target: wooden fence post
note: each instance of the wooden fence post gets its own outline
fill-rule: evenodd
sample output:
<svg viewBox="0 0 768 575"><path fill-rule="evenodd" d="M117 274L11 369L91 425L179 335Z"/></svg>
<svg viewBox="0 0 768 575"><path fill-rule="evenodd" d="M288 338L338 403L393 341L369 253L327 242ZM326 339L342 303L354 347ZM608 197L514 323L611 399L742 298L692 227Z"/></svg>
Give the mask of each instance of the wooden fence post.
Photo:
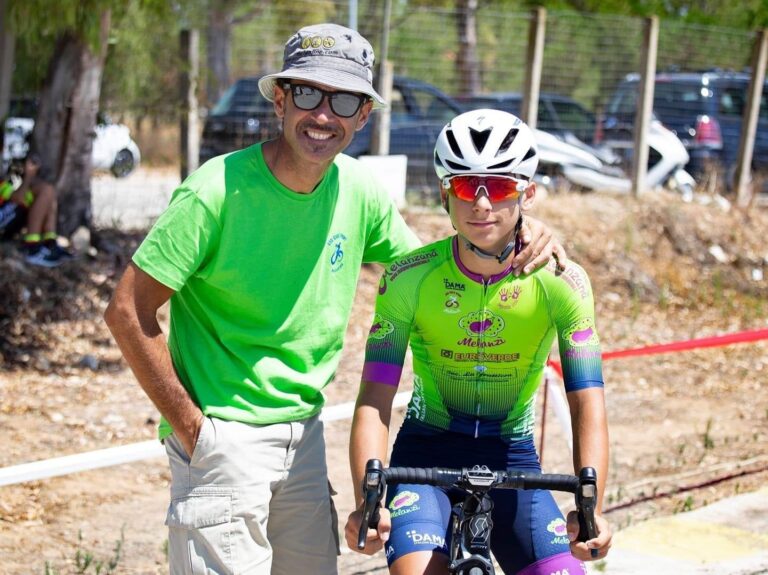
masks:
<svg viewBox="0 0 768 575"><path fill-rule="evenodd" d="M751 66L751 74L747 102L742 121L738 156L734 182L737 206L743 208L748 206L754 191L750 185L751 177L751 170L759 111L765 76L766 63L768 51L768 29L762 29L757 33L754 45Z"/></svg>
<svg viewBox="0 0 768 575"><path fill-rule="evenodd" d="M538 105L544 50L544 43L546 31L546 10L540 7L533 10L529 30L526 65L521 116L531 129L535 129L537 124Z"/></svg>
<svg viewBox="0 0 768 575"><path fill-rule="evenodd" d="M647 142L648 128L652 116L655 82L659 29L659 17L653 16L645 19L644 24L644 34L642 50L641 75L639 85L638 103L634 123L635 127L632 172L632 192L635 197L639 197L645 190L645 179L649 154Z"/></svg>

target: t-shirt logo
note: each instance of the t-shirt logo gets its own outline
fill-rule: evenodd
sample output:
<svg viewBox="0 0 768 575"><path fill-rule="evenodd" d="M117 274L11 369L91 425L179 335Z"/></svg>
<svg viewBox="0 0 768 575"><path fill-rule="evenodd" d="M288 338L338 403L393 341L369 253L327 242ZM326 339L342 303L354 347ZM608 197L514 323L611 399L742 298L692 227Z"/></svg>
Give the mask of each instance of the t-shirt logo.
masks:
<svg viewBox="0 0 768 575"><path fill-rule="evenodd" d="M342 233L336 233L327 240L326 245L329 252L329 262L331 271L335 273L343 267L344 253L344 248L347 237Z"/></svg>

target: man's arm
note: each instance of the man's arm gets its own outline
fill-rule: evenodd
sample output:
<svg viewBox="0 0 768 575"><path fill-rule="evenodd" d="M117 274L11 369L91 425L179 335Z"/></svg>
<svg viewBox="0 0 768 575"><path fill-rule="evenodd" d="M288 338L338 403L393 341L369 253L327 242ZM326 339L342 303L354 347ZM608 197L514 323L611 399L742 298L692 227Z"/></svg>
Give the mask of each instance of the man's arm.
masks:
<svg viewBox="0 0 768 575"><path fill-rule="evenodd" d="M131 263L118 284L104 315L106 323L142 388L160 412L170 424L190 458L193 451L204 415L183 386L174 369L166 340L157 319L158 310L173 295L173 291Z"/></svg>
<svg viewBox="0 0 768 575"><path fill-rule="evenodd" d="M512 259L512 266L517 276L521 272L527 274L547 264L552 256L556 259L559 269L564 269L567 256L562 244L554 235L551 229L541 221L526 215L523 221L521 241L525 247Z"/></svg>
<svg viewBox="0 0 768 575"><path fill-rule="evenodd" d="M570 409L574 442L573 461L576 475L582 467L594 467L597 473L598 499L596 509L596 518L599 535L588 544L572 541L571 546L572 552L578 559L591 560L589 549L599 549L599 557L604 557L610 547L612 534L607 522L603 518L601 512L608 468L608 432L603 387L591 387L569 392L567 395ZM577 536L578 526L574 524L575 517L569 516L569 535Z"/></svg>
<svg viewBox="0 0 768 575"><path fill-rule="evenodd" d="M356 405L351 429L349 451L351 471L354 488L356 510L351 513L345 528L345 537L350 548L356 550L357 538L362 516L362 506L363 502L362 483L364 477L366 464L369 459L375 458L385 461L387 453L392 403L397 390L396 386L362 381ZM381 549L389 534L389 520L388 515L384 510L377 531L369 530L365 548L362 552L371 555Z"/></svg>

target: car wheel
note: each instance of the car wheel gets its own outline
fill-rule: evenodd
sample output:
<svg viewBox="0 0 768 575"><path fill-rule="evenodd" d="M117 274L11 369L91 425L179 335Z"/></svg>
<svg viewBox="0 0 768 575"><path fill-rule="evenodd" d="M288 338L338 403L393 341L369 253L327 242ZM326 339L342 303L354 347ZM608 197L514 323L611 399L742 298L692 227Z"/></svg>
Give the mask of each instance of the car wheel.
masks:
<svg viewBox="0 0 768 575"><path fill-rule="evenodd" d="M133 155L129 149L123 147L116 155L111 170L114 176L120 178L128 176L135 168L135 160Z"/></svg>

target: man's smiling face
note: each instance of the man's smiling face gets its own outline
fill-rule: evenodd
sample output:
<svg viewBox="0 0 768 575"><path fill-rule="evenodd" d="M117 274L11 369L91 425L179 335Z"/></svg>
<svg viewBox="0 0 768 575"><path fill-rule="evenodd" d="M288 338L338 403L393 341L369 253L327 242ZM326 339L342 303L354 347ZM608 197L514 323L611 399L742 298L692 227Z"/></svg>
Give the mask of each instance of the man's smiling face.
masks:
<svg viewBox="0 0 768 575"><path fill-rule="evenodd" d="M340 117L332 111L328 98L324 96L319 106L312 110L302 110L295 105L290 88L275 86L274 101L276 114L283 120L283 137L298 160L313 164L329 165L338 153L342 152L350 143L356 131L360 130L367 122L373 105L368 99L353 116L348 118ZM301 82L306 85L317 87L328 92L338 91L324 85L307 82Z"/></svg>

